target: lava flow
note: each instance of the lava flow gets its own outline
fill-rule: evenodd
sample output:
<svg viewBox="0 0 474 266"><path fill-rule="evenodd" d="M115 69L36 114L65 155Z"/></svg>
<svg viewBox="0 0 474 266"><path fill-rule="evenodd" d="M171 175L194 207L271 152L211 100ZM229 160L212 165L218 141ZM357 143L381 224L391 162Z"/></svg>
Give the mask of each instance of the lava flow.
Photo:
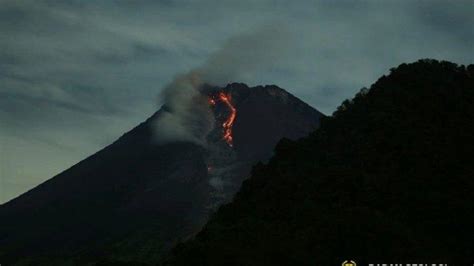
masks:
<svg viewBox="0 0 474 266"><path fill-rule="evenodd" d="M209 98L209 102L211 105L215 105L217 100L222 102L223 103L229 108L230 112L230 114L222 125L223 129L223 138L231 148L233 146L232 127L236 117L236 108L232 105L231 100L231 94L229 93L220 92L218 95L217 99L215 100L213 98Z"/></svg>

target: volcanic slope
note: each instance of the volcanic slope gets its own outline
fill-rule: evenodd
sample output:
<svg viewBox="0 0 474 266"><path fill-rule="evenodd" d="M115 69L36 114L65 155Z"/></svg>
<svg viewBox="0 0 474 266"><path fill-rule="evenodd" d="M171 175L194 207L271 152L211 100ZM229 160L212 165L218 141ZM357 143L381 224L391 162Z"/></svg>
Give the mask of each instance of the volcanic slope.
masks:
<svg viewBox="0 0 474 266"><path fill-rule="evenodd" d="M122 136L114 143L33 189L0 207L0 263L7 265L80 265L100 262L118 265L121 261L134 264L155 262L179 239L185 239L199 230L214 210L221 204L229 201L249 174L252 165L261 160L265 161L272 155L275 144L283 137L294 139L304 136L318 127L322 114L282 89L275 86L248 87L244 84L234 83L222 88L214 88L208 93L209 100L223 93L227 98L227 102L217 99L210 108L216 120L215 127L209 134L205 145L199 145L189 142L156 143L154 130L161 125L157 121L168 110L166 105L146 121Z"/></svg>
<svg viewBox="0 0 474 266"><path fill-rule="evenodd" d="M451 265L466 265L473 262L474 241L474 65L464 66L432 60L421 60L414 63L401 65L391 70L390 75L382 77L368 89L361 90L353 99L344 101L332 116L322 119L320 128L307 137L296 141L284 140L277 145L275 155L267 164L260 164L254 167L251 177L245 181L231 204L223 205L195 238L177 246L167 260L165 265L339 265L345 260L352 259L362 266L371 263L447 263Z"/></svg>

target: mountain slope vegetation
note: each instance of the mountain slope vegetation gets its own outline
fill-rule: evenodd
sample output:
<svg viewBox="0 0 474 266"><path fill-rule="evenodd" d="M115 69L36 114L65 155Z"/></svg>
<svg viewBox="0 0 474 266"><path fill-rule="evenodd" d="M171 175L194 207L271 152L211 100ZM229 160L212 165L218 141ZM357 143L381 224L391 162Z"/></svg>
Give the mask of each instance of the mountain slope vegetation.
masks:
<svg viewBox="0 0 474 266"><path fill-rule="evenodd" d="M266 164L257 164L232 203L222 206L198 235L193 239L176 246L164 265L338 265L346 259L352 259L363 265L367 263L453 263L472 260L474 224L474 65L460 66L449 62L424 59L410 64L403 64L391 70L390 74L382 77L368 89L362 89L353 99L344 101L333 115L322 120L320 128L306 138L294 141L284 139L277 145L274 157Z"/></svg>

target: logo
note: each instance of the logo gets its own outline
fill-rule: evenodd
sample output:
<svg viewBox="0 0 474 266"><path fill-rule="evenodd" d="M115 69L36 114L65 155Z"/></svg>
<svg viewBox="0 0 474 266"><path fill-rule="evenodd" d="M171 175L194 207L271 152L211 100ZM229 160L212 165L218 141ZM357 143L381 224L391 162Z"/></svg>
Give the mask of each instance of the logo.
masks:
<svg viewBox="0 0 474 266"><path fill-rule="evenodd" d="M347 260L343 262L342 265L343 266L357 266L356 262L352 260Z"/></svg>

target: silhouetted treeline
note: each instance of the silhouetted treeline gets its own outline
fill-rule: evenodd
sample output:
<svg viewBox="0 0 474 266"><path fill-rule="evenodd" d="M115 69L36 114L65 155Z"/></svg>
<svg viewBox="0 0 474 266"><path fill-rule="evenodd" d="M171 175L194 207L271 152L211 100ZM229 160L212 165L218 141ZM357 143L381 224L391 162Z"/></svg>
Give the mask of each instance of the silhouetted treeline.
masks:
<svg viewBox="0 0 474 266"><path fill-rule="evenodd" d="M474 65L464 66L432 60L421 60L415 63L400 65L367 89L362 89L353 99L344 101L333 115L323 120L319 129L308 137L297 141L282 140L276 148L275 155L267 165L259 164L254 167L252 177L245 182L233 202L221 207L204 229L191 241L178 245L166 261L166 265L338 265L345 259L353 259L362 265L368 262L399 263L439 263L472 262L474 244Z"/></svg>

